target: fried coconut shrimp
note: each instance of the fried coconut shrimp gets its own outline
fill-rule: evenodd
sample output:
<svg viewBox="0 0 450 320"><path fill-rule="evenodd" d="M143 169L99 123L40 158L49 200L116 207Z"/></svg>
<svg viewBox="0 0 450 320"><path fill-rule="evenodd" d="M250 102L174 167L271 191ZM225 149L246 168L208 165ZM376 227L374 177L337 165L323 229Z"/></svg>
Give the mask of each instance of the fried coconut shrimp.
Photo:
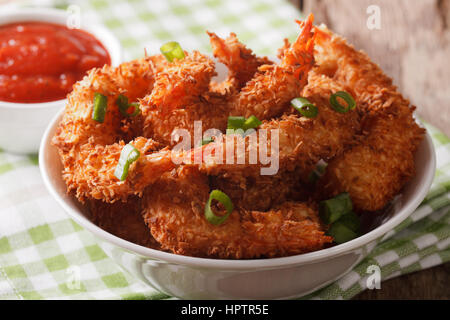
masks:
<svg viewBox="0 0 450 320"><path fill-rule="evenodd" d="M211 176L218 188L227 194L237 203L246 208L248 203L252 203L254 208L265 211L275 204L281 203L291 194L293 189L299 189L301 181L305 182L319 160L330 160L355 143L355 135L360 131L359 116L357 110L351 110L344 114L335 111L330 103L330 98L333 93L346 89L341 85L327 76L313 73L308 77L312 84L305 86L301 94L297 91L296 96L302 96L307 98L318 108L318 114L316 118L307 118L302 116L291 106L281 118L265 120L256 132L257 140L252 136L228 135L203 148L203 164L199 167L201 171ZM266 152L270 153L272 141L271 137L274 130L278 130L275 134L279 139L276 159L279 163L279 171L274 175L261 175L261 168L266 167L261 160L251 165L251 154L259 154L261 148L265 148ZM232 150L234 157L230 162L226 161L228 150ZM260 138L263 130L267 133L267 138L264 142ZM289 52L290 44L287 43L285 52ZM238 161L238 157L243 158L242 164ZM269 186L278 185L276 189Z"/></svg>
<svg viewBox="0 0 450 320"><path fill-rule="evenodd" d="M74 90L68 97L68 101L63 118L58 127L52 142L58 149L64 166L63 177L67 185L68 192L74 192L77 198L83 202L86 198L99 199L109 202L113 202L120 199L125 200L129 195L140 194L146 186L155 180L164 172L173 167L169 150L160 150L159 144L151 139L141 137L133 138L138 133L139 121L132 118L126 118L120 113L115 101L120 94L128 95L130 101L135 101L151 91L154 81L154 76L150 67L158 62L160 58L156 57L125 63L117 68L106 66L100 69L92 69L85 78L74 86ZM128 177L125 181L120 181L113 175L125 143L129 141L141 152L141 156L137 162L133 164ZM94 96L97 92L107 97L107 109L103 123L92 119ZM129 80L134 78L139 78L138 82ZM127 88L119 86L128 84Z"/></svg>
<svg viewBox="0 0 450 320"><path fill-rule="evenodd" d="M291 108L289 112L277 119L263 121L254 135L248 135L244 137L238 134L223 136L221 140L216 141L212 144L203 147L203 160L199 170L210 175L223 176L238 181L244 177L260 178L261 174L260 169L266 166L261 160L251 165L251 155L260 155L261 147L269 155L274 148L272 134L275 134L278 138L276 159L279 163L280 170L291 171L298 169L306 175L313 169L319 160L329 160L340 154L349 146L353 144L355 135L360 130L358 110L351 110L344 114L335 111L329 101L331 94L344 88L336 82L324 76L316 75L313 80L317 87L307 85L302 94L318 108L318 114L316 118L309 118L301 116L295 109ZM232 161L226 161L229 149L234 157ZM239 157L245 159L244 164L239 164ZM194 153L199 151L194 149Z"/></svg>
<svg viewBox="0 0 450 320"><path fill-rule="evenodd" d="M362 142L331 161L328 166L326 173L321 180L319 192L329 197L345 191L349 193L357 210L374 211L382 209L401 189L414 173L414 154L424 134L424 129L419 127L413 117L414 107L399 93L389 77L362 52L357 51L342 38L322 27L318 38L319 52L315 55L319 65L317 72L327 75L343 85L354 96L359 108L363 114L362 124L363 134Z"/></svg>
<svg viewBox="0 0 450 320"><path fill-rule="evenodd" d="M303 181L308 179L303 171L298 168L293 169L286 169L282 168L276 175L261 175L257 177L252 176L224 175L215 176L211 175L209 176L211 188L220 190L226 193L235 205L243 209L260 211L264 212L270 210L271 208L278 207L287 201L308 201L313 195L308 185Z"/></svg>
<svg viewBox="0 0 450 320"><path fill-rule="evenodd" d="M177 60L160 73L155 76L155 83L153 91L141 101L142 112L144 120L144 136L149 137L163 144L172 146L178 142L172 135L177 129L187 129L192 136L194 136L194 121L202 121L203 131L212 128L224 131L227 124L228 113L226 101L222 95L209 91L209 86L212 77L216 74L214 62L206 56L194 51L193 53L186 53L186 57L182 60Z"/></svg>
<svg viewBox="0 0 450 320"><path fill-rule="evenodd" d="M323 229L319 222L317 211L313 204L286 202L280 206L265 212L235 209L224 223L218 226L212 224L205 219L204 209L210 192L207 175L202 174L194 167L180 167L157 182L144 197L144 218L149 227L154 238L160 243L162 248L178 254L206 257L227 258L236 259L285 256L307 252L322 248L325 244L331 242L332 238L324 235Z"/></svg>
<svg viewBox="0 0 450 320"><path fill-rule="evenodd" d="M325 76L317 75L314 80L318 87L307 86L302 94L317 106L318 114L316 118L312 119L300 116L296 110L277 119L265 121L255 133L256 138L252 136L228 135L224 137L222 141L203 147L204 163L199 167L201 171L211 176L215 186L227 194L235 203L244 208L250 208L265 211L290 199L298 199L305 200L304 196L309 194L308 185L310 175L319 160L327 161L341 154L355 143L355 136L360 130L358 110L352 110L345 114L336 112L330 104L329 99L332 93L342 90L342 86ZM273 164L265 164L261 161L251 164L250 160L251 156L259 153L261 147L265 148L265 152L270 153L272 148L272 130L278 130L275 134L279 139L277 156L270 159L278 163L279 170L275 174L261 175L261 169ZM226 163L227 150L230 146L235 156L230 165ZM245 164L238 164L238 155L245 155ZM263 129L267 134L267 140L261 140ZM223 152L222 158L216 156L215 151ZM222 159L221 163L217 163L216 159ZM214 151L209 153L208 149Z"/></svg>
<svg viewBox="0 0 450 320"><path fill-rule="evenodd" d="M160 72L155 75L154 80L154 87L150 94L145 97L142 102L144 113L146 109L159 109L166 114L173 110L184 106L191 103L197 97L208 90L211 79L216 74L214 63L210 58L196 51L192 53L185 53L186 57L181 60L176 59Z"/></svg>
<svg viewBox="0 0 450 320"><path fill-rule="evenodd" d="M229 71L229 74L222 90L227 91L234 90L238 92L252 79L260 66L272 64L272 62L266 57L258 57L248 48L243 43L239 42L235 33L231 33L227 39L223 39L217 36L215 33L207 32L210 38L210 41L214 56L222 63L226 65Z"/></svg>

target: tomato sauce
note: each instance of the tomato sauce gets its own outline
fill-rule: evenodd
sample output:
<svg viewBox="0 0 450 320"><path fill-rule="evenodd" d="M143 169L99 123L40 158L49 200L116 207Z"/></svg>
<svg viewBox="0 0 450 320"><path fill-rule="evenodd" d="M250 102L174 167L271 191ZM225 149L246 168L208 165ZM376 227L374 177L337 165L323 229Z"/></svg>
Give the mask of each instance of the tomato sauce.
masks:
<svg viewBox="0 0 450 320"><path fill-rule="evenodd" d="M95 67L100 67L111 62L109 54L100 42L92 35L82 30L70 29L61 25L39 22L24 22L4 25L0 26L0 101L31 103L44 102L64 99L71 90L73 85L76 81L81 80L88 70Z"/></svg>

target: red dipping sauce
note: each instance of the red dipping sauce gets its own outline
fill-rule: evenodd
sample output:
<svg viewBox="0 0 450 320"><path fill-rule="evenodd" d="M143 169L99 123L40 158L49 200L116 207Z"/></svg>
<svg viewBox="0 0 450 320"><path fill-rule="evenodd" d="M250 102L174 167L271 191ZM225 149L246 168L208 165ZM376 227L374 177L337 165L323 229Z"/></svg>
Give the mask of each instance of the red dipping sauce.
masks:
<svg viewBox="0 0 450 320"><path fill-rule="evenodd" d="M64 99L71 90L74 83L82 79L88 70L95 67L100 67L111 62L109 54L100 42L92 35L82 30L70 29L62 25L40 22L24 22L4 25L0 25L0 101L31 103L46 102Z"/></svg>

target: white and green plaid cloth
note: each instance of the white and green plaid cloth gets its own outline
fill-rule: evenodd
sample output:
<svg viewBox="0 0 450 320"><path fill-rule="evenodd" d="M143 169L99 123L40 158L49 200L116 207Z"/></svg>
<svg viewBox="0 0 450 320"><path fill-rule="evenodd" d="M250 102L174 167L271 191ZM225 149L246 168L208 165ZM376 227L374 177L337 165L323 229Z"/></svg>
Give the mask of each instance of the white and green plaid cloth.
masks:
<svg viewBox="0 0 450 320"><path fill-rule="evenodd" d="M39 173L36 156L19 156L0 151L0 299L164 299L169 297L144 284L119 268L99 247L94 236L69 219L47 192ZM225 0L169 0L152 1L136 0L122 1L88 0L70 2L79 5L84 16L104 24L114 32L123 45L126 59L143 56L145 46L148 52L156 52L161 43L172 39L180 42L184 48L210 51L205 29L224 35L232 31L258 53L275 55L277 47L281 46L283 37L295 38L299 27L293 22L301 14L287 2L280 0ZM393 236L377 245L371 254L349 273L336 282L305 298L338 299L347 299L366 289L367 267L374 264L381 268L382 280L438 265L450 260L450 139L434 128L426 125L436 147L438 168L435 181L426 200L416 212L397 228ZM67 6L66 1L45 1L45 5ZM81 277L80 287L71 285L75 274ZM43 1L32 1L34 5L43 5Z"/></svg>

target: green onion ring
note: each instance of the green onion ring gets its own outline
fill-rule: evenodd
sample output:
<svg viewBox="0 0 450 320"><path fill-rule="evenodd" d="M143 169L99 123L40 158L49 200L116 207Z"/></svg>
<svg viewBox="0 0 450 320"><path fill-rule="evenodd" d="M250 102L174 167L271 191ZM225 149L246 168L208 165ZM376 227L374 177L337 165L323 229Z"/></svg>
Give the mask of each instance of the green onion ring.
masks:
<svg viewBox="0 0 450 320"><path fill-rule="evenodd" d="M135 103L128 104L128 99L125 95L120 94L116 100L116 104L117 104L122 115L126 117L133 117L139 114L140 112L139 103L135 102ZM128 113L128 109L131 107L135 108L134 109L133 113Z"/></svg>
<svg viewBox="0 0 450 320"><path fill-rule="evenodd" d="M129 107L133 107L134 108L134 112L130 114L127 113L128 117L132 117L137 116L141 112L140 108L140 104L138 102L134 102L134 103L129 104Z"/></svg>
<svg viewBox="0 0 450 320"><path fill-rule="evenodd" d="M344 91L340 91L333 94L331 95L330 99L330 103L335 111L339 112L340 113L346 113L351 110L355 109L356 105L356 103L353 97L348 93ZM338 97L342 98L347 104L347 106L345 106L341 105L337 99Z"/></svg>
<svg viewBox="0 0 450 320"><path fill-rule="evenodd" d="M107 97L104 95L99 93L95 93L94 96L93 102L93 106L92 119L103 124L105 116L107 108Z"/></svg>
<svg viewBox="0 0 450 320"><path fill-rule="evenodd" d="M232 212L234 207L232 202L230 198L226 194L219 190L213 190L210 194L209 198L205 206L205 216L208 221L209 222L214 225L219 225L223 223L227 220L229 216ZM227 212L224 216L216 216L211 207L212 200L215 200L221 203L226 208Z"/></svg>
<svg viewBox="0 0 450 320"><path fill-rule="evenodd" d="M169 62L173 62L174 59L182 60L185 56L184 52L179 43L175 41L171 41L164 44L159 48L161 52L166 58Z"/></svg>
<svg viewBox="0 0 450 320"><path fill-rule="evenodd" d="M297 97L299 98L296 98L291 101L291 105L302 115L308 118L313 118L317 117L318 113L318 108L307 99L302 97Z"/></svg>
<svg viewBox="0 0 450 320"><path fill-rule="evenodd" d="M128 98L124 95L121 94L117 97L116 102L117 106L118 104L119 109L125 109L125 111L128 107Z"/></svg>
<svg viewBox="0 0 450 320"><path fill-rule="evenodd" d="M127 177L129 168L130 165L137 160L140 156L140 152L133 145L129 144L125 145L121 152L118 164L115 170L114 174L120 181L124 181Z"/></svg>

